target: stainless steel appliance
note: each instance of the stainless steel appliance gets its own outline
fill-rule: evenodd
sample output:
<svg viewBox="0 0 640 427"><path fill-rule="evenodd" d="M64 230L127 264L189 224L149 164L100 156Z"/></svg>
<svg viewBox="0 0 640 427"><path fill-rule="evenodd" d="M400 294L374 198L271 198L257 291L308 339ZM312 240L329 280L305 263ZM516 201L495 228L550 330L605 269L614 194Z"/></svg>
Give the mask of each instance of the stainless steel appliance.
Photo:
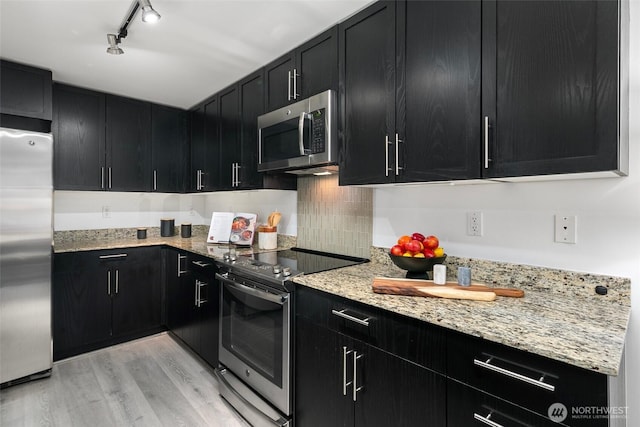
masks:
<svg viewBox="0 0 640 427"><path fill-rule="evenodd" d="M52 209L52 135L0 127L0 383L3 387L31 379L50 375L52 364L51 310Z"/></svg>
<svg viewBox="0 0 640 427"><path fill-rule="evenodd" d="M258 117L259 136L258 141L258 171L283 171L299 174L316 173L330 171L337 171L337 137L336 96L334 91L330 90L268 113Z"/></svg>
<svg viewBox="0 0 640 427"><path fill-rule="evenodd" d="M220 386L220 393L229 402L255 427L291 426L292 406L292 381L293 363L291 349L293 337L293 310L294 283L289 279L304 272L311 273L357 264L368 260L299 249L293 249L236 257L228 254L220 264L220 271L216 276L220 283L221 294L220 311L219 356L220 367L216 371Z"/></svg>

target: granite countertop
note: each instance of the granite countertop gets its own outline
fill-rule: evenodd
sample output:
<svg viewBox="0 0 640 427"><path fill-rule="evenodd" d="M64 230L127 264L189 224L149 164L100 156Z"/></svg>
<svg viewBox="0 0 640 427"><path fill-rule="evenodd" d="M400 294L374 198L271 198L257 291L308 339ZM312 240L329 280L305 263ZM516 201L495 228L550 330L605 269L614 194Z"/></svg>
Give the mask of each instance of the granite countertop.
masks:
<svg viewBox="0 0 640 427"><path fill-rule="evenodd" d="M501 287L514 287L526 291L523 298L497 297L496 301L486 302L377 294L372 291L372 279L378 276L402 278L406 273L390 262L384 250L373 248L370 263L323 272L299 276L293 279L295 283L343 297L474 336L479 337L583 368L614 376L618 376L630 314L630 280L623 278L600 276L534 267L452 257L447 257L448 279L455 279L451 274L458 265L473 266L474 280ZM164 245L220 259L228 245L211 245L205 243L205 236L195 236L190 238L150 236L146 239L124 236L64 239L56 240L54 253ZM603 284L609 289L606 296L596 295L592 288L596 284ZM279 236L278 249L284 249L295 245L295 240L283 239ZM238 254L261 252L255 247L237 248Z"/></svg>
<svg viewBox="0 0 640 427"><path fill-rule="evenodd" d="M378 276L401 278L407 273L393 265L377 262L295 277L294 282L306 286L474 336L479 337L583 368L614 376L618 375L630 313L628 294L619 298L602 298L594 293L586 295L575 295L565 293L560 290L533 284L516 286L526 292L523 298L497 297L496 301L488 302L379 294L372 292L372 279ZM618 288L609 290L609 294L617 292ZM622 293L626 292L626 288L623 280Z"/></svg>

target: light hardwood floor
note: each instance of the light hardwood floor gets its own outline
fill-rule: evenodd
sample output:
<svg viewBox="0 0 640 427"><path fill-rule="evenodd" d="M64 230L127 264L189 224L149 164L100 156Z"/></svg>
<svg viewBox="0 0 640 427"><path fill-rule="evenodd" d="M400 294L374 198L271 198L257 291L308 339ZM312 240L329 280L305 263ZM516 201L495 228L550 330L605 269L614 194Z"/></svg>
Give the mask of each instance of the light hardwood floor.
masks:
<svg viewBox="0 0 640 427"><path fill-rule="evenodd" d="M0 390L0 426L65 426L91 427L114 426L188 426L249 427L219 396L217 382L210 369L166 333L149 337L57 362L54 365L51 377Z"/></svg>

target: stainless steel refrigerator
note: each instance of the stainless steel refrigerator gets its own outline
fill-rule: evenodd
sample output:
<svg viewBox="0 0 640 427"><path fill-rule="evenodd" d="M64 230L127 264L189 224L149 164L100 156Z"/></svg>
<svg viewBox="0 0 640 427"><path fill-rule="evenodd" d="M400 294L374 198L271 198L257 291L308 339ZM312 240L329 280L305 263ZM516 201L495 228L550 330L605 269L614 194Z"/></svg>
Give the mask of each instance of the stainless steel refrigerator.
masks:
<svg viewBox="0 0 640 427"><path fill-rule="evenodd" d="M4 128L0 128L0 383L4 386L30 379L50 375L52 364L51 311L52 217L53 194L52 177L53 140L52 135Z"/></svg>

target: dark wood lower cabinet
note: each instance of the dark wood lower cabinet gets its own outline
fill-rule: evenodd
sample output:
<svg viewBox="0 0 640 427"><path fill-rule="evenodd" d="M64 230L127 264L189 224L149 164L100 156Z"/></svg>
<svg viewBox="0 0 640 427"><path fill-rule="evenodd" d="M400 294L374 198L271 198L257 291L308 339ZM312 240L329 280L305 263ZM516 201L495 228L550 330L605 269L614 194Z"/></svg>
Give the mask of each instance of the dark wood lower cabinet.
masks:
<svg viewBox="0 0 640 427"><path fill-rule="evenodd" d="M158 261L161 248L155 247L122 250L96 251L56 254L54 258L54 268L52 292L53 320L54 361L60 359L153 333L162 330L162 300L164 292Z"/></svg>
<svg viewBox="0 0 640 427"><path fill-rule="evenodd" d="M212 259L170 249L165 249L165 268L167 287L167 327L196 353L203 359L212 366L217 366L218 360L219 308L219 290L215 278L216 266Z"/></svg>
<svg viewBox="0 0 640 427"><path fill-rule="evenodd" d="M296 342L296 423L300 426L351 426L374 427L446 426L446 381L445 377L428 369L367 344L299 317L297 321Z"/></svg>

